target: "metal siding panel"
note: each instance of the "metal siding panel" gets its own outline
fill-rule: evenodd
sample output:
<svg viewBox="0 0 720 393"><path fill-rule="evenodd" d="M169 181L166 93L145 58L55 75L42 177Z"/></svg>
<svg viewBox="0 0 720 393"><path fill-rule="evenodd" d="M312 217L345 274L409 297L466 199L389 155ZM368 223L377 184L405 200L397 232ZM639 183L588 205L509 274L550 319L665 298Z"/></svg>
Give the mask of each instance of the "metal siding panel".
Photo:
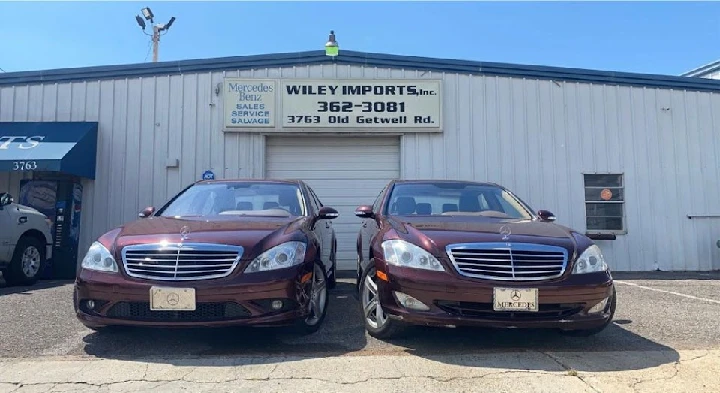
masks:
<svg viewBox="0 0 720 393"><path fill-rule="evenodd" d="M8 87L0 88L0 121L5 122L13 121L14 104L15 96L15 87L12 86Z"/></svg>
<svg viewBox="0 0 720 393"><path fill-rule="evenodd" d="M110 182L109 193L107 201L110 207L109 223L110 227L116 226L124 221L124 206L126 198L124 191L126 186L125 181L126 166L128 159L127 141L128 125L128 105L130 100L128 92L128 80L119 80L114 82L115 87L114 91L113 106L112 136L111 149L106 153L105 157L110 157L109 182Z"/></svg>
<svg viewBox="0 0 720 393"><path fill-rule="evenodd" d="M182 158L183 114L183 97L185 93L183 81L183 76L170 76L170 83L169 106L168 134L168 159L178 159L180 162L180 168L170 168L167 173L167 182L166 199L170 199L172 195L176 194L184 188L184 184L181 178L181 174L186 161Z"/></svg>
<svg viewBox="0 0 720 393"><path fill-rule="evenodd" d="M113 183L113 167L117 167L119 163L115 162L112 155L115 149L113 141L115 116L119 116L114 109L115 105L115 81L101 81L99 87L99 143L98 156L104 158L98 161L94 200L98 207L94 223L95 234L99 234L112 228L115 224L113 213L117 205L112 205L111 196L117 194L116 190L121 190L121 184Z"/></svg>
<svg viewBox="0 0 720 393"><path fill-rule="evenodd" d="M30 96L30 86L14 86L15 97L14 102L12 121L29 121Z"/></svg>
<svg viewBox="0 0 720 393"><path fill-rule="evenodd" d="M470 141L466 143L472 153L470 157L471 180L487 181L488 177L488 168L486 163L488 151L488 146L486 142L487 124L487 107L488 103L487 98L486 81L486 77L470 77L468 83L469 90L468 107L468 112L469 118L467 126L462 128L461 140Z"/></svg>
<svg viewBox="0 0 720 393"><path fill-rule="evenodd" d="M28 103L26 111L27 115L27 121L43 121L43 109L44 96L43 98L44 85L35 85L29 87L29 92L27 97Z"/></svg>
<svg viewBox="0 0 720 393"><path fill-rule="evenodd" d="M510 128L506 131L508 135L504 140L505 152L509 152L512 177L512 183L509 183L518 194L523 198L528 198L531 194L528 180L529 174L527 160L527 137L525 121L527 116L526 99L528 94L526 81L518 79L510 79L511 93L511 109L510 114L512 121Z"/></svg>
<svg viewBox="0 0 720 393"><path fill-rule="evenodd" d="M66 83L64 84L57 85L56 96L56 104L55 117L57 121L70 121L72 117L73 96L72 91L72 84Z"/></svg>
<svg viewBox="0 0 720 393"><path fill-rule="evenodd" d="M139 194L145 191L139 187L142 175L141 170L140 161L142 157L141 147L142 129L142 114L145 103L142 99L142 79L132 79L127 81L127 90L126 121L124 130L120 130L124 137L125 143L123 179L123 186L122 191L123 197L120 202L121 212L120 224L136 219L138 214Z"/></svg>
<svg viewBox="0 0 720 393"><path fill-rule="evenodd" d="M197 144L198 140L197 119L198 90L197 75L188 74L182 76L183 90L183 97L181 110L182 116L181 138L180 161L180 188L178 191L183 188L199 179L198 166L197 158L198 154Z"/></svg>
<svg viewBox="0 0 720 393"><path fill-rule="evenodd" d="M558 221L567 225L573 225L573 210L572 197L573 193L571 187L574 174L570 166L571 157L581 153L568 144L568 136L571 132L567 126L568 113L567 100L565 93L568 85L564 83L557 84L553 83L542 84L549 87L549 100L545 101L545 96L540 97L541 102L548 102L550 106L548 110L552 112L551 122L549 126L554 132L553 149L556 153L553 157L552 165L555 182L551 191L545 186L543 193L549 192L553 195L551 200L555 203L553 208L557 210ZM540 177L544 183L544 176ZM539 112L544 113L545 108Z"/></svg>
<svg viewBox="0 0 720 393"><path fill-rule="evenodd" d="M677 248L676 254L677 258L673 264L686 270L698 270L700 266L696 247L690 247L693 239L697 239L686 216L690 207L691 193L690 182L691 172L688 164L689 160L688 151L688 131L686 127L686 93L682 91L671 91L670 104L668 114L671 125L671 140L674 136L675 141L672 145L674 149L674 164L673 168L675 184L666 195L674 199L674 205L680 208L673 217L673 229L677 236L675 244Z"/></svg>
<svg viewBox="0 0 720 393"><path fill-rule="evenodd" d="M69 107L69 115L70 121L85 121L87 112L86 107L87 87L87 83L82 82L80 83L72 83L70 86L70 100L71 104Z"/></svg>
<svg viewBox="0 0 720 393"><path fill-rule="evenodd" d="M99 226L96 211L107 211L107 204L97 195L103 191L98 189L98 186L103 184L106 179L100 179L100 174L101 162L105 161L101 155L101 150L104 129L102 123L100 123L98 139L98 155L96 161L97 175L96 180L92 181L86 180L82 182L83 186L83 204L81 218L81 227L78 248L78 263L80 262L91 243L109 228ZM80 119L87 121L99 121L100 101L100 82L81 82L73 85L73 95L77 89L81 91L78 95L83 96L82 100L76 98L73 102L73 113L77 112Z"/></svg>
<svg viewBox="0 0 720 393"><path fill-rule="evenodd" d="M57 120L57 112L58 106L57 97L58 87L56 83L52 85L40 85L42 100L41 98L40 117L40 121L51 122Z"/></svg>
<svg viewBox="0 0 720 393"><path fill-rule="evenodd" d="M474 143L473 132L472 134L473 124L473 78L467 75L460 75L457 79L457 93L455 96L457 109L456 110L456 122L455 133L457 140L457 147L456 154L448 156L457 163L457 178L462 179L470 180L474 179L474 158L476 153L473 148ZM416 75L411 76L416 78Z"/></svg>
<svg viewBox="0 0 720 393"><path fill-rule="evenodd" d="M132 220L136 219L138 212L147 206L153 206L158 207L161 205L156 204L154 199L155 191L155 183L163 178L165 165L161 165L160 177L156 177L156 173L159 172L155 166L157 156L159 151L163 151L155 146L155 135L157 127L155 126L156 94L156 89L157 77L141 78L138 95L139 95L140 109L138 121L138 158L137 177L134 182L137 184L138 193L133 208L129 214L132 214ZM132 181L133 179L126 178L126 181Z"/></svg>
<svg viewBox="0 0 720 393"><path fill-rule="evenodd" d="M217 169L212 167L211 159L212 149L210 141L213 133L222 132L211 128L211 114L212 106L211 108L213 90L212 83L212 75L207 73L197 75L197 88L196 103L195 107L196 115L195 127L196 133L195 149L197 153L195 161L195 175L194 179L200 179L202 173L206 170L212 170L217 173Z"/></svg>
<svg viewBox="0 0 720 393"><path fill-rule="evenodd" d="M155 77L153 135L154 135L153 146L153 179L152 204L157 207L164 205L165 203L175 191L170 191L168 182L169 172L177 172L177 168L167 168L168 159L180 158L169 154L170 133L171 117L170 107L171 99L171 77Z"/></svg>
<svg viewBox="0 0 720 393"><path fill-rule="evenodd" d="M224 132L222 130L224 120L222 107L223 97L214 94L215 87L222 84L223 80L223 73L213 73L210 77L209 99L208 108L208 131L210 134L208 139L209 143L210 166L217 177L224 177L226 168L225 161Z"/></svg>
<svg viewBox="0 0 720 393"><path fill-rule="evenodd" d="M525 145L523 155L528 158L520 169L525 172L527 180L528 194L523 198L534 207L546 209L560 215L554 196L561 192L557 185L558 181L553 163L554 157L563 152L557 152L553 124L552 87L550 82L525 81L528 86L529 90L524 96L524 109L526 114L521 142ZM566 221L566 216L561 220Z"/></svg>

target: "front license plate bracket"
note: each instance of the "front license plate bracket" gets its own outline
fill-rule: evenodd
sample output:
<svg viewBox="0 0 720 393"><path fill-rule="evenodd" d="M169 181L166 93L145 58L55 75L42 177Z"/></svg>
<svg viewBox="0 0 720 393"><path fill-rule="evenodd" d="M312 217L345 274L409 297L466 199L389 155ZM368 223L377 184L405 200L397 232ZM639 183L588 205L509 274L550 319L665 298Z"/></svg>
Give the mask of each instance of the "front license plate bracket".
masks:
<svg viewBox="0 0 720 393"><path fill-rule="evenodd" d="M539 310L538 297L538 288L493 288L493 311L510 312L536 312Z"/></svg>

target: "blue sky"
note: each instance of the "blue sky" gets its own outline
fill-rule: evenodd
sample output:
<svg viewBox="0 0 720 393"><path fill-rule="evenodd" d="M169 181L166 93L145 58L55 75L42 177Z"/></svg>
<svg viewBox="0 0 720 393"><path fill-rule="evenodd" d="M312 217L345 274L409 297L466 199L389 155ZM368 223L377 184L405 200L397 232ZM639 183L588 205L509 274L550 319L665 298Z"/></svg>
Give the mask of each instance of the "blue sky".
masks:
<svg viewBox="0 0 720 393"><path fill-rule="evenodd" d="M0 66L5 72L98 65L138 63L150 60L148 37L142 34L134 19L142 7L149 6L162 23L175 16L177 21L160 43L160 61L323 49L329 30L334 29L341 49L447 58L666 74L677 74L720 58L720 2L546 2L166 2L0 2Z"/></svg>

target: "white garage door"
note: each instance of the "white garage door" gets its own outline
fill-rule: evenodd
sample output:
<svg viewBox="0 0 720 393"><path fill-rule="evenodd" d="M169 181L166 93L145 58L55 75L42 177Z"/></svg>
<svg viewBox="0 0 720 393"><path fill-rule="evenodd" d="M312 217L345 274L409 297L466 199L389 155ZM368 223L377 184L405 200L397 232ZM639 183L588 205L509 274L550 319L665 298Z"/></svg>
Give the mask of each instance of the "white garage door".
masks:
<svg viewBox="0 0 720 393"><path fill-rule="evenodd" d="M323 204L338 209L340 216L333 221L338 243L338 270L354 270L356 258L356 242L361 220L354 215L355 208L362 204L372 204L381 190L390 180L400 178L400 146L399 137L273 137L266 139L266 177L278 179L295 179L304 180L317 194Z"/></svg>

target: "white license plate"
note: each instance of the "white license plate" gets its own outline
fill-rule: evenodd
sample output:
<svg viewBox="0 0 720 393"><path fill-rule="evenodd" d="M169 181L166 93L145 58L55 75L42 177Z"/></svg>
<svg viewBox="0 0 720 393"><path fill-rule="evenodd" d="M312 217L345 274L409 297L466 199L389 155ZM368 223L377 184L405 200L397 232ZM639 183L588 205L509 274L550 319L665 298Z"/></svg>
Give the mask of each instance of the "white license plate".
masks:
<svg viewBox="0 0 720 393"><path fill-rule="evenodd" d="M517 311L538 312L538 290L534 288L494 288L493 297L493 307L495 311Z"/></svg>
<svg viewBox="0 0 720 393"><path fill-rule="evenodd" d="M167 310L196 311L196 305L195 288L181 288L159 287L151 287L150 292L150 309L156 311Z"/></svg>

